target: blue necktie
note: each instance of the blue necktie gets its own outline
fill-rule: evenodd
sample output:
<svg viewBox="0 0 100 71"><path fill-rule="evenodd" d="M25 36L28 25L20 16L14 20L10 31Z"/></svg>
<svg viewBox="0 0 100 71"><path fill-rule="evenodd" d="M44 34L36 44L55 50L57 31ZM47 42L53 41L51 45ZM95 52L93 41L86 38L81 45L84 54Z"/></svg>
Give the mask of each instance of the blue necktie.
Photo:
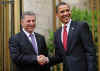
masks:
<svg viewBox="0 0 100 71"><path fill-rule="evenodd" d="M35 38L33 34L30 35L32 41L32 45L36 53L38 54L38 49L36 45Z"/></svg>

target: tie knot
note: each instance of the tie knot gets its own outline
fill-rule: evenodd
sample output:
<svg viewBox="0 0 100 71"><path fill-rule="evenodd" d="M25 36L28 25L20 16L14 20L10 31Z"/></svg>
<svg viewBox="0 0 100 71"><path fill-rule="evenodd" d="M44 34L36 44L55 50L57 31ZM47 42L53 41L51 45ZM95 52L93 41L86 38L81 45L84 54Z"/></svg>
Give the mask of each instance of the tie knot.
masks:
<svg viewBox="0 0 100 71"><path fill-rule="evenodd" d="M64 31L66 31L67 26L65 24L64 27Z"/></svg>
<svg viewBox="0 0 100 71"><path fill-rule="evenodd" d="M33 37L33 34L30 34L29 37Z"/></svg>
<svg viewBox="0 0 100 71"><path fill-rule="evenodd" d="M64 24L64 28L67 28L66 24L65 26Z"/></svg>

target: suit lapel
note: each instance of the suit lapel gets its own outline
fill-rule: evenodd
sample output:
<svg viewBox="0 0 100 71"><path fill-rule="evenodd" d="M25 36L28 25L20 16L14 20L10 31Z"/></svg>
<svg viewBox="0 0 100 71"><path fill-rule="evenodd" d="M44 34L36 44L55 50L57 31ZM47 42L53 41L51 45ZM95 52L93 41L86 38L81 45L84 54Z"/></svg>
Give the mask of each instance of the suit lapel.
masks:
<svg viewBox="0 0 100 71"><path fill-rule="evenodd" d="M35 54L36 54L31 42L30 41L23 31L22 31L23 43L27 45L25 46L29 46L27 48L31 49Z"/></svg>
<svg viewBox="0 0 100 71"><path fill-rule="evenodd" d="M67 43L68 45L67 46L69 51L71 48L72 38L74 35L73 34L75 30L75 23L72 21L70 25L68 36L68 40Z"/></svg>
<svg viewBox="0 0 100 71"><path fill-rule="evenodd" d="M40 38L37 33L33 33L35 34L36 42L37 42L38 54L41 46Z"/></svg>
<svg viewBox="0 0 100 71"><path fill-rule="evenodd" d="M32 45L28 38L22 30L22 36L24 41L22 42L29 43L27 44Z"/></svg>
<svg viewBox="0 0 100 71"><path fill-rule="evenodd" d="M61 38L62 27L59 29L58 36L60 47L64 48L63 47L63 46Z"/></svg>
<svg viewBox="0 0 100 71"><path fill-rule="evenodd" d="M36 40L37 44L38 49L40 44L40 39L37 34L38 33L34 33L35 35Z"/></svg>
<svg viewBox="0 0 100 71"><path fill-rule="evenodd" d="M70 25L68 36L67 44L68 52L71 48L72 50L71 45L72 41L72 37L75 36L73 34L75 30L75 23L72 21ZM58 36L57 34L59 41L60 47L64 48L63 47L62 40L61 39L61 35L62 29L61 27L58 31Z"/></svg>

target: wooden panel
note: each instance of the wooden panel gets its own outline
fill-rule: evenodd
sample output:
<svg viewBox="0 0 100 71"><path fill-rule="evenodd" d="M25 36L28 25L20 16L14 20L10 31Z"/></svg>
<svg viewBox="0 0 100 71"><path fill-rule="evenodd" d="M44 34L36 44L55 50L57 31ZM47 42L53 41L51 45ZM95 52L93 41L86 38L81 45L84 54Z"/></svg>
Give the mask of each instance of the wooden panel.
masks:
<svg viewBox="0 0 100 71"><path fill-rule="evenodd" d="M95 26L94 28L95 24L95 18L94 14L95 10L94 4L94 0L89 1L91 2L92 15L92 30L93 40L95 44L95 37L94 39L95 35L95 31L94 33Z"/></svg>
<svg viewBox="0 0 100 71"><path fill-rule="evenodd" d="M98 28L97 26L98 30L98 71L100 71L100 0L96 0L96 5L97 11L96 9L97 13L97 20Z"/></svg>
<svg viewBox="0 0 100 71"><path fill-rule="evenodd" d="M5 19L4 24L4 43L3 41L4 45L4 70L2 71L10 71L10 61L9 52L8 45L8 41L9 35L8 37L9 33L9 28L8 30L9 26L9 20L10 22L9 18L10 14L9 16L9 7L10 3L6 3L8 4L4 5L4 21ZM10 0L5 0L6 2Z"/></svg>
<svg viewBox="0 0 100 71"><path fill-rule="evenodd" d="M20 31L20 0L15 0L14 10L14 14L15 22L14 20L15 26L15 28L14 26L15 30L15 34L16 33Z"/></svg>
<svg viewBox="0 0 100 71"><path fill-rule="evenodd" d="M56 29L56 0L51 1L53 2L53 30L55 33ZM54 65L54 71L57 71L57 67L58 66Z"/></svg>
<svg viewBox="0 0 100 71"><path fill-rule="evenodd" d="M11 30L11 20L14 20L12 22L15 20L15 24L13 23L16 27L14 29L16 30L13 32L18 32L20 29L19 30L20 26L20 0L16 0L15 2L14 9L14 15L15 19L11 19L13 18L12 17L11 13L12 15L11 11L12 9L11 8L12 6L10 2L9 1L9 0L0 0L0 23L1 23L0 26L0 71L11 71L10 68L10 55L9 57L10 53L9 55L8 41L10 34L11 36L11 31L8 30ZM2 1L2 4L1 2Z"/></svg>
<svg viewBox="0 0 100 71"><path fill-rule="evenodd" d="M2 21L3 17L2 19L3 13L3 6L4 5L0 4L0 71L3 71L3 61L2 56L3 58L2 46L2 31L3 27L2 29L3 19ZM1 0L0 0L1 3L3 1Z"/></svg>
<svg viewBox="0 0 100 71"><path fill-rule="evenodd" d="M56 0L53 0L53 30L55 33L56 29Z"/></svg>

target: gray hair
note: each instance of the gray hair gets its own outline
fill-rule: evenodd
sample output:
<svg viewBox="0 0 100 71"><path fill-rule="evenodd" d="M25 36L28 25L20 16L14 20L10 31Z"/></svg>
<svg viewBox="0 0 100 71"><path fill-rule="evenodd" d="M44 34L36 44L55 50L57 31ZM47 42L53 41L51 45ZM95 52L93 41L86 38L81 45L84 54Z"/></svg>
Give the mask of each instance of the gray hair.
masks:
<svg viewBox="0 0 100 71"><path fill-rule="evenodd" d="M56 4L56 13L58 13L58 10L59 6L63 5L67 5L70 9L70 5L68 3L64 2L60 2L57 6Z"/></svg>
<svg viewBox="0 0 100 71"><path fill-rule="evenodd" d="M30 11L26 11L22 14L21 19L22 20L23 20L25 16L25 15L34 16L36 17L36 14L34 12Z"/></svg>

